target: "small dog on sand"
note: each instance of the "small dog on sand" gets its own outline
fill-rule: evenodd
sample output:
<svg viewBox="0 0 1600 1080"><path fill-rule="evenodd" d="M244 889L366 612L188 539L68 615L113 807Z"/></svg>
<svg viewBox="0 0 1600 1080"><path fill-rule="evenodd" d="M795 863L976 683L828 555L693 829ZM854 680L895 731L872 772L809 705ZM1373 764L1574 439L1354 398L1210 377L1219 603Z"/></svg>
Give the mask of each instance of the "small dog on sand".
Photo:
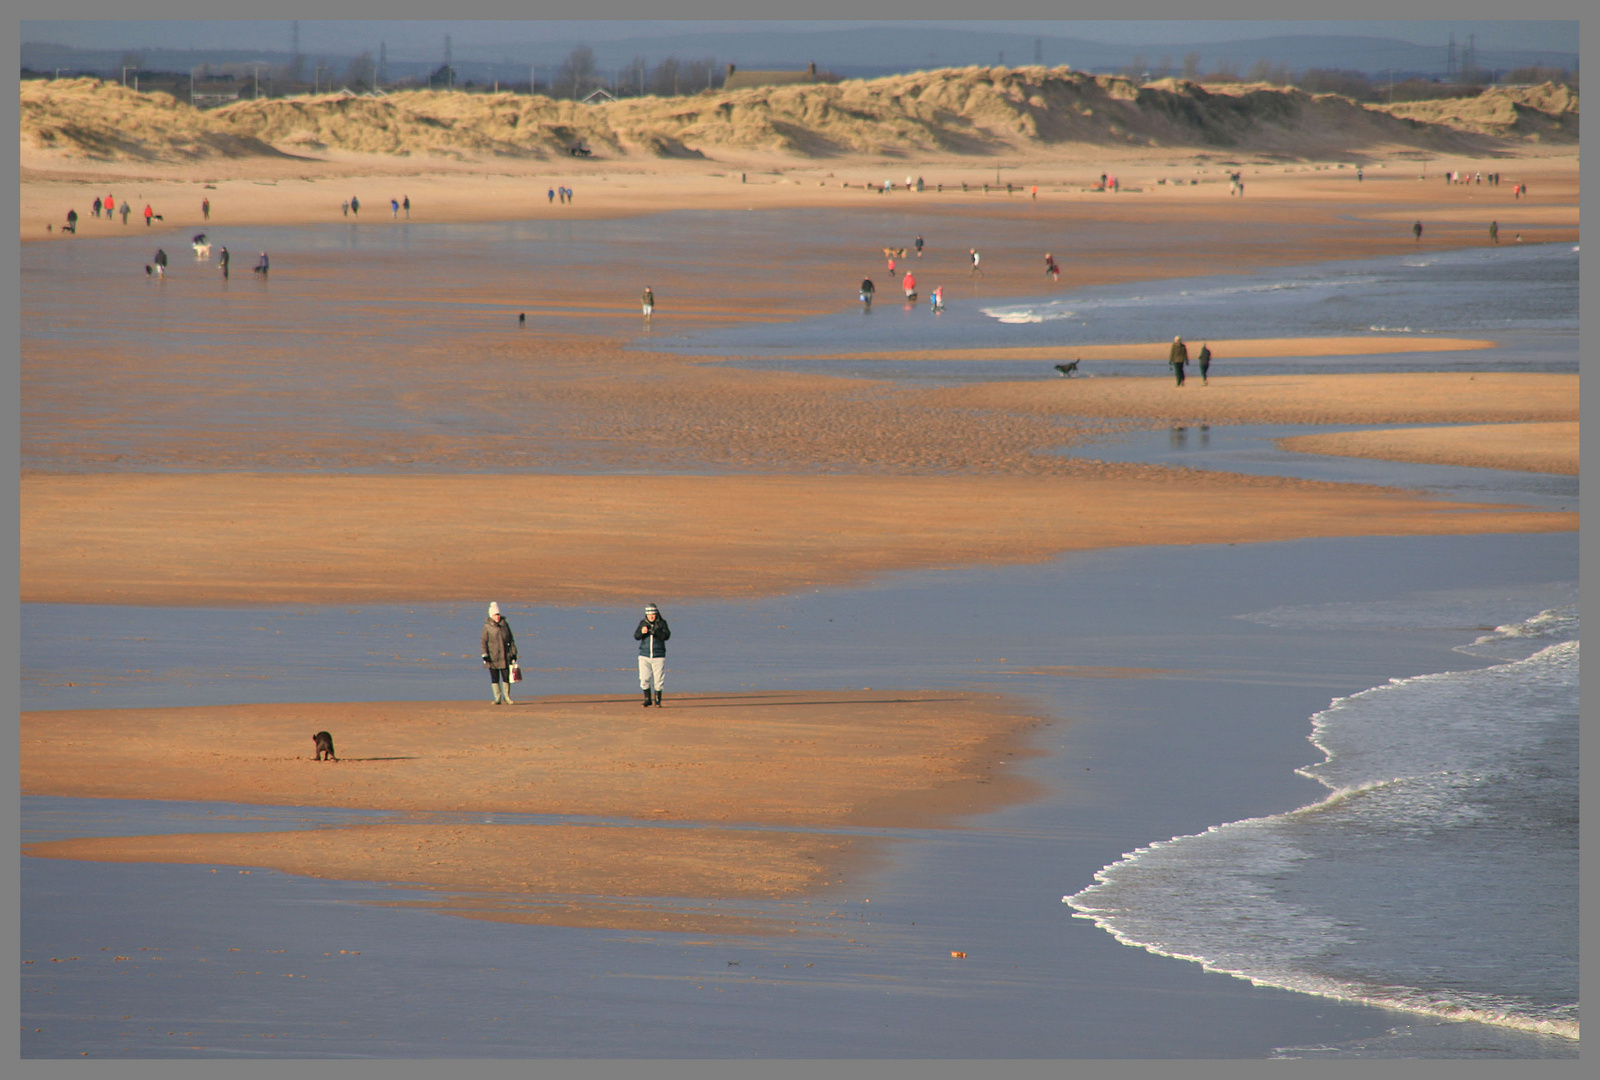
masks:
<svg viewBox="0 0 1600 1080"><path fill-rule="evenodd" d="M1079 365L1080 361L1076 360L1067 364L1058 364L1054 367L1060 377L1070 377L1075 374Z"/></svg>
<svg viewBox="0 0 1600 1080"><path fill-rule="evenodd" d="M334 749L333 741L330 733L326 731L318 731L313 737L316 753L316 760L337 760Z"/></svg>

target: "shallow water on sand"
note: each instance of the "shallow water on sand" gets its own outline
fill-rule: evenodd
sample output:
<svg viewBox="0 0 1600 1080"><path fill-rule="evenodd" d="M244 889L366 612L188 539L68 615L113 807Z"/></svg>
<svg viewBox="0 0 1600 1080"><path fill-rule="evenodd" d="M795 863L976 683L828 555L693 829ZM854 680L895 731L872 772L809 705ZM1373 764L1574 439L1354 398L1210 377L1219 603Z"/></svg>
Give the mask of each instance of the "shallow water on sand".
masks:
<svg viewBox="0 0 1600 1080"><path fill-rule="evenodd" d="M1127 947L1079 919L1059 899L1127 850L1222 822L1290 810L1314 798L1319 785L1293 771L1315 760L1306 720L1335 697L1422 672L1478 669L1492 661L1454 651L1464 619L1501 618L1569 593L1576 576L1576 537L1561 535L1323 541L1086 553L1042 566L897 575L875 586L753 601L674 605L669 693L745 688L947 686L1020 692L1057 720L1037 737L1045 756L1019 765L1050 788L1044 799L942 830L897 830L889 864L827 897L772 905L769 913L821 926L824 933L736 939L513 926L367 906L396 896L379 886L200 868L24 861L23 925L23 1012L25 1055L75 1056L86 1047L133 1056L382 1055L1023 1057L1266 1056L1279 1046L1405 1046L1393 1052L1498 1057L1572 1054L1570 1041L1476 1025L1435 1028L1418 1016L1266 989ZM481 610L343 607L283 613L31 607L24 611L25 692L32 707L192 704L231 701L472 698L488 692L470 655ZM500 597L532 660L528 693L610 693L631 707L630 610L530 608ZM1354 621L1240 620L1247 613L1407 597L1433 616L1401 629ZM268 633L251 627L288 630L275 650L247 649L260 669L246 689L210 669L203 641ZM70 639L131 679L100 687L59 687L61 644ZM163 950L166 978L151 981L108 960L144 947ZM1104 678L1074 668L1146 667L1145 678ZM429 654L446 670L403 677L415 659ZM904 647L906 625L930 627L917 650ZM194 661L203 677L162 666L172 655ZM418 1008L394 1012L393 986Z"/></svg>

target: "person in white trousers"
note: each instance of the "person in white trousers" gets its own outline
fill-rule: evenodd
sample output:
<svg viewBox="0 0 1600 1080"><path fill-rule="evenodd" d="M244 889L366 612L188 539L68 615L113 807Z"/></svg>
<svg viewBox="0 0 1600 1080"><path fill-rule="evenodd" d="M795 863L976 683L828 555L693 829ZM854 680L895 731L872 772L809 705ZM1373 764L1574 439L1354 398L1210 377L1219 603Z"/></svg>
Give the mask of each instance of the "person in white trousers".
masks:
<svg viewBox="0 0 1600 1080"><path fill-rule="evenodd" d="M666 621L655 604L649 604L633 635L639 643L639 675L644 707L661 706L665 667L666 643L671 633Z"/></svg>

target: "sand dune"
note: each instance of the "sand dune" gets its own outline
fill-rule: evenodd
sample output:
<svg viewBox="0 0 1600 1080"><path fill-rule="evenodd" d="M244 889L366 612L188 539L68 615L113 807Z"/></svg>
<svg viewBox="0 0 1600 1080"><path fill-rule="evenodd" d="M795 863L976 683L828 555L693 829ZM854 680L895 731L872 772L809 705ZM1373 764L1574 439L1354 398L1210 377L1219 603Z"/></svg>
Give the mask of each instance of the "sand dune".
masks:
<svg viewBox="0 0 1600 1080"><path fill-rule="evenodd" d="M1084 144L1131 149L1186 147L1307 157L1338 156L1378 147L1478 154L1529 139L1577 138L1577 97L1563 88L1491 93L1466 101L1372 108L1339 96L1260 85L1208 87L1171 78L1139 87L1124 77L1085 74L1068 69L967 67L824 85L749 88L672 98L649 97L592 105L533 96L411 89L377 97L337 94L243 101L212 111L198 111L164 93L142 94L92 78L21 83L22 149L99 160L182 160L338 152L387 155L553 157L580 143L601 157L698 158L747 152L818 158L865 154L986 155Z"/></svg>

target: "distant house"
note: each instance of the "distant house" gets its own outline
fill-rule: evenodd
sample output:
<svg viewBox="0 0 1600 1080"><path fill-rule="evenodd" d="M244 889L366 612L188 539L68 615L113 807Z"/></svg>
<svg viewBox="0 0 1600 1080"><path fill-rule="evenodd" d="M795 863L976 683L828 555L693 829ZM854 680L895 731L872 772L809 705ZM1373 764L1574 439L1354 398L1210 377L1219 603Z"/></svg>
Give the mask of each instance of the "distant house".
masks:
<svg viewBox="0 0 1600 1080"><path fill-rule="evenodd" d="M190 97L190 104L196 108L211 108L229 104L238 100L245 86L230 76L204 76L194 82L192 92L186 96Z"/></svg>
<svg viewBox="0 0 1600 1080"><path fill-rule="evenodd" d="M603 88L598 88L588 95L581 99L582 103L591 104L595 104L614 101L618 99L614 95Z"/></svg>
<svg viewBox="0 0 1600 1080"><path fill-rule="evenodd" d="M819 75L816 64L812 61L804 71L782 71L738 70L735 64L729 62L723 89L730 90L764 86L773 86L837 82L837 78L826 73Z"/></svg>

